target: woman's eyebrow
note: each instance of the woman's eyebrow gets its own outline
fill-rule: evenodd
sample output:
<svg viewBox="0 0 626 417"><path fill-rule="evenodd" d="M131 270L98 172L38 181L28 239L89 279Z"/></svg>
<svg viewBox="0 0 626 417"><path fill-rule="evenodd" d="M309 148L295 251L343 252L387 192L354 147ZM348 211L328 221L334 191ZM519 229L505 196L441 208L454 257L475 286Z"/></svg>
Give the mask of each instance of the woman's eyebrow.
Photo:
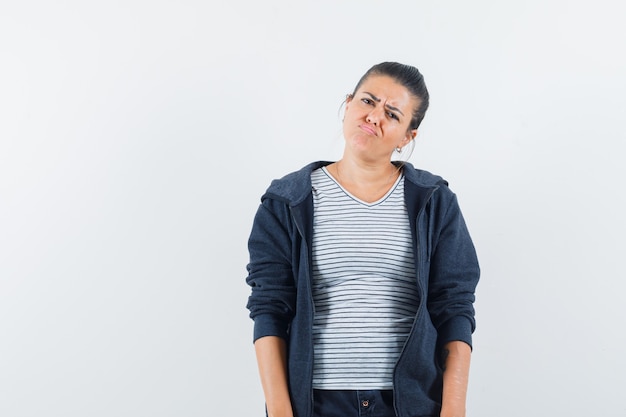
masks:
<svg viewBox="0 0 626 417"><path fill-rule="evenodd" d="M381 102L381 99L369 92L363 92L366 94L370 96L372 100L373 100L379 103ZM389 109L397 112L404 116L404 114L397 108L387 104L385 106Z"/></svg>

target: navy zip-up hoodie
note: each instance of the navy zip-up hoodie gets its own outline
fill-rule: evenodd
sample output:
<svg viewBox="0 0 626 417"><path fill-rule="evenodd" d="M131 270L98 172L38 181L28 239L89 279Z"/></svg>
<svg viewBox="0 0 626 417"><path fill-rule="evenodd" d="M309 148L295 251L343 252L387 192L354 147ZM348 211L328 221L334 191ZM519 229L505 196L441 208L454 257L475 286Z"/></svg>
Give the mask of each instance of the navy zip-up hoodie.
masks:
<svg viewBox="0 0 626 417"><path fill-rule="evenodd" d="M479 277L479 267L475 250L455 196L443 179L406 163L402 166L405 177L405 197L413 238L419 304L412 329L394 370L394 405L398 417L440 416L442 390L442 369L439 361L441 347L449 341L463 341L471 346L475 324L473 303L475 290ZM311 186L311 172L331 162L320 161L311 164L278 180L274 180L262 198L253 225L248 244L250 256L247 283L252 287L247 307L254 322L254 340L266 336L279 336L287 341L289 390L295 417L311 417L313 401L312 378L313 356L312 326L315 312L311 289L311 247L313 228L313 202Z"/></svg>

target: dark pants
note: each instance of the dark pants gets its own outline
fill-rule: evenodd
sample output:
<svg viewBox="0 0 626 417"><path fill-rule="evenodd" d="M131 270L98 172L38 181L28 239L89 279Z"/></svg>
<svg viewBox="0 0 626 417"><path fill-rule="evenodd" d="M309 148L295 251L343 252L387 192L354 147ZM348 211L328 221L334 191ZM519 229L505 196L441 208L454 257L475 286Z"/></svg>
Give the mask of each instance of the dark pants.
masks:
<svg viewBox="0 0 626 417"><path fill-rule="evenodd" d="M314 408L313 417L396 417L393 405L393 390L314 390Z"/></svg>

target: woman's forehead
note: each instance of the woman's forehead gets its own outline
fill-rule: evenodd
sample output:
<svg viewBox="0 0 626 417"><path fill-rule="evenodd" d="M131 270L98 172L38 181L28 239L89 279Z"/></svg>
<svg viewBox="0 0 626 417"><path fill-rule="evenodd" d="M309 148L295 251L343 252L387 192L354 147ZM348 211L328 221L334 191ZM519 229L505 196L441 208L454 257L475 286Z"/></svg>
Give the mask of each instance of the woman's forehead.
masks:
<svg viewBox="0 0 626 417"><path fill-rule="evenodd" d="M391 76L383 75L372 75L365 79L357 90L357 94L364 94L369 95L381 100L398 105L411 106L417 105L419 100L417 97L413 97L408 88L407 88Z"/></svg>

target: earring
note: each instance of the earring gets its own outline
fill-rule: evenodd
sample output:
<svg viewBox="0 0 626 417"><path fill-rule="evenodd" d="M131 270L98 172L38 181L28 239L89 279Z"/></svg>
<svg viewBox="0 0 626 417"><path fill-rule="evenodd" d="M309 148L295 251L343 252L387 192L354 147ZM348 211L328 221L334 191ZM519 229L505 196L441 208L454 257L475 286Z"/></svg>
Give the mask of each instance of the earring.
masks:
<svg viewBox="0 0 626 417"><path fill-rule="evenodd" d="M402 152L402 148L398 146L398 147L395 148L395 151L399 153L400 153Z"/></svg>

